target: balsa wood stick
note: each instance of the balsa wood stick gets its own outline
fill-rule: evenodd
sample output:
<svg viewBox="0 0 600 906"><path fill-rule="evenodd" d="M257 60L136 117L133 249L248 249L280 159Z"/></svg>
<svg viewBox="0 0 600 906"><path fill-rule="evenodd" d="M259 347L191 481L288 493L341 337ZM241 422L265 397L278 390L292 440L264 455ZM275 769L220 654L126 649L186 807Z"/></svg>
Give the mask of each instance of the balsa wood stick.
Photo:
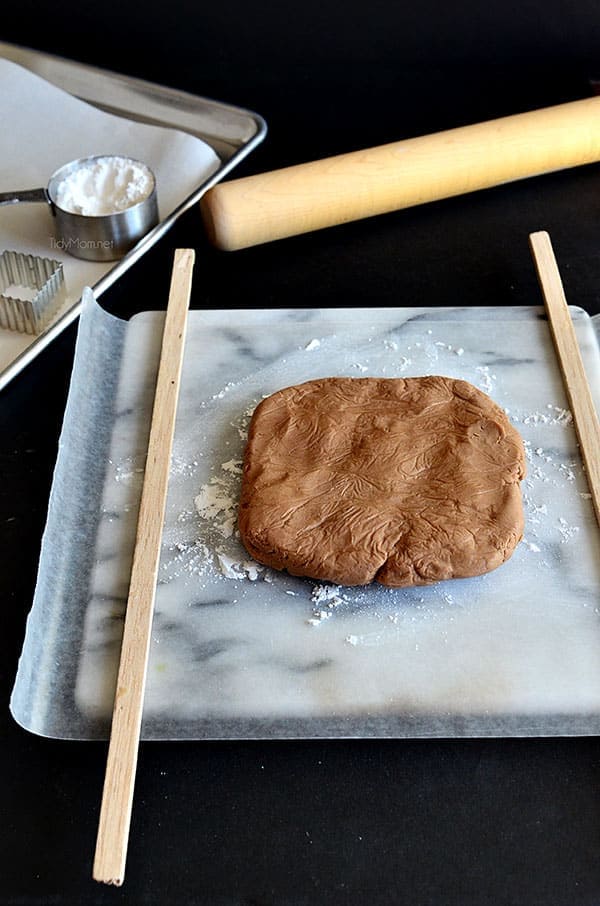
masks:
<svg viewBox="0 0 600 906"><path fill-rule="evenodd" d="M172 445L180 381L193 267L195 255L192 249L178 249L175 255L158 372L144 480L142 492L116 689L111 732L93 871L94 880L119 886L123 883L138 754L149 649L161 542L166 502Z"/></svg>
<svg viewBox="0 0 600 906"><path fill-rule="evenodd" d="M600 425L565 296L561 278L548 233L543 231L531 234L529 238L554 342L579 443L597 519L600 527Z"/></svg>
<svg viewBox="0 0 600 906"><path fill-rule="evenodd" d="M239 249L521 179L600 160L600 97L594 97L374 147L216 184L206 193L201 202L202 215L209 238L217 247L227 250Z"/></svg>

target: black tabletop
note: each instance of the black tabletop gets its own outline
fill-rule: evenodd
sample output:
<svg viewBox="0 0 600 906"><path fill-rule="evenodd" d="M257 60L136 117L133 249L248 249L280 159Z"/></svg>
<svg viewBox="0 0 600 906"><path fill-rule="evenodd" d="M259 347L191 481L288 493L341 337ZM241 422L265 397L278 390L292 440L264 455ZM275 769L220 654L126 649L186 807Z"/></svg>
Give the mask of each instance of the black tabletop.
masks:
<svg viewBox="0 0 600 906"><path fill-rule="evenodd" d="M120 890L100 887L90 879L107 745L51 741L31 736L14 723L7 708L35 583L36 566L73 356L76 325L63 334L0 394L0 511L2 644L0 904L296 904L535 904L572 906L600 904L600 746L596 738L407 741L343 740L145 744L141 745L126 882ZM2 12L1 38L254 109L268 120L269 136L233 175L250 173L587 96L599 67L600 7L592 0L577 3L463 4L366 2L343 5L330 2L193 4L179 0L102 6L98 1L66 4L25 1ZM103 298L103 305L126 317L148 297L165 306L173 247L192 246L198 250L193 307L385 305L529 305L541 302L527 242L528 233L545 228L552 237L569 301L593 314L600 311L600 170L592 165L233 253L217 252L205 240L197 210L191 212Z"/></svg>

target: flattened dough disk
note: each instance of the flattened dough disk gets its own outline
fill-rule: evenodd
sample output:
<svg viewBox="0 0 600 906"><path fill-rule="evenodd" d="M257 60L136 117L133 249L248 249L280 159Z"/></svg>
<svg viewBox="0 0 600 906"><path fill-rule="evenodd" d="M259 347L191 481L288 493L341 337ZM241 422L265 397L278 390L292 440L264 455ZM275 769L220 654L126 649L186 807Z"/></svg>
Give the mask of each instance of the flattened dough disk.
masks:
<svg viewBox="0 0 600 906"><path fill-rule="evenodd" d="M245 456L239 515L240 535L249 553L261 563L294 574L346 585L364 585L374 581L393 587L430 584L445 579L479 575L495 569L508 559L523 535L523 512L519 481L525 476L525 456L521 438L501 408L469 382L436 376L401 379L355 378L324 378L283 389L262 401L253 414Z"/></svg>

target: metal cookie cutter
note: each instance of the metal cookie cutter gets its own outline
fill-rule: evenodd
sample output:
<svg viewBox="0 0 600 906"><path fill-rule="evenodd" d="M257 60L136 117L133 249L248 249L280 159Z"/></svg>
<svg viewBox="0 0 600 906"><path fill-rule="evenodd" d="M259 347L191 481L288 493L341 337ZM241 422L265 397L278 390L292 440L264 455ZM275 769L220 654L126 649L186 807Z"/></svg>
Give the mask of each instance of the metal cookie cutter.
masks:
<svg viewBox="0 0 600 906"><path fill-rule="evenodd" d="M37 335L41 332L63 303L66 293L62 263L58 261L8 250L0 253L0 327L24 333ZM20 287L25 291L22 295L31 295L31 298L18 298L15 291ZM14 295L4 291L13 291Z"/></svg>
<svg viewBox="0 0 600 906"><path fill-rule="evenodd" d="M158 209L155 176L147 165L128 157L117 155L99 155L75 160L58 169L50 178L47 188L8 191L0 193L0 205L21 203L43 202L49 205L55 220L57 247L78 258L95 261L109 261L121 258L151 229L158 223ZM111 213L97 215L76 213L60 207L57 201L57 191L60 184L76 170L90 167L103 160L117 158L143 168L150 175L150 189L147 195L131 206Z"/></svg>

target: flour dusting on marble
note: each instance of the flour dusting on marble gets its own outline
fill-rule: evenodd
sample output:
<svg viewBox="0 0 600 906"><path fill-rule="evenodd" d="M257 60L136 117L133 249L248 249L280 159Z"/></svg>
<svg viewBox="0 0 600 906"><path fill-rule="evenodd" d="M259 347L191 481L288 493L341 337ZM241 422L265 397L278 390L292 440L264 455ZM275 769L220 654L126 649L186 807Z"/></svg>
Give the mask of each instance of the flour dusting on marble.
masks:
<svg viewBox="0 0 600 906"><path fill-rule="evenodd" d="M338 585L330 585L323 583L313 585L311 593L311 602L313 606L313 612L311 617L306 621L310 626L317 626L329 619L333 616L333 611L345 602L349 602L348 592L342 590L342 587Z"/></svg>
<svg viewBox="0 0 600 906"><path fill-rule="evenodd" d="M222 573L225 578L236 579L242 579L247 578L251 581L256 581L265 568L253 560L249 559L241 561L235 559L221 550L217 550L216 555L219 566Z"/></svg>
<svg viewBox="0 0 600 906"><path fill-rule="evenodd" d="M210 521L214 531L225 539L229 538L234 534L237 512L237 502L231 491L229 478L214 476L209 483L202 486L199 493L194 500L195 507L201 519L205 521ZM221 468L225 471L223 464Z"/></svg>
<svg viewBox="0 0 600 906"><path fill-rule="evenodd" d="M167 569L184 567L189 575L199 577L210 575L233 581L242 596L245 583L266 582L290 597L304 597L308 608L305 624L317 628L332 620L338 609L342 612L367 601L364 590L300 580L300 591L285 587L291 577L264 567L249 557L242 544L237 526L237 512L243 463L243 451L252 414L259 401L269 394L262 394L249 402L229 424L235 430L239 443L232 456L211 467L214 474L197 489L193 510L185 509L178 518L184 524L195 518L197 538L174 544L174 555L167 565ZM534 559L540 568L549 566L540 536L547 534L549 525L553 525L559 544L569 544L576 536L580 527L568 524L564 517L550 513L540 488L546 485L560 487L567 483L586 481L581 466L573 460L565 462L550 443L544 447L544 429L572 428L572 415L563 407L548 401L545 408L531 411L505 410L522 432L528 464L528 475L522 485L527 533L519 548ZM420 340L409 343L394 335L384 336L380 346L370 346L360 360L346 359L346 373L379 374L389 376L440 373L469 380L490 395L501 405L503 401L497 387L497 374L491 365L472 360L469 350L438 337L430 328ZM324 339L314 337L299 348L301 353L310 353L312 365L322 362L322 374L328 374L329 343ZM446 607L455 606L454 597L441 586L429 588L429 597ZM175 459L173 470L176 474L194 476L197 460L186 463ZM239 388L231 381L210 397L212 402L221 400ZM354 646L375 644L375 635L367 638L356 636L346 638L347 643ZM403 620L398 612L385 615L389 625L398 626ZM413 613L423 618L422 600ZM535 435L535 442L524 435L532 431ZM386 632L376 635L380 640L386 638ZM585 498L586 490L580 490L580 497ZM373 336L364 341L373 344ZM370 612L378 620L379 614Z"/></svg>
<svg viewBox="0 0 600 906"><path fill-rule="evenodd" d="M241 544L237 521L238 506L243 465L243 459L233 457L220 463L218 474L212 476L208 482L202 485L194 499L194 507L199 520L199 534L207 552L206 569L216 568L225 579L257 581L265 571L265 567L253 560L247 553ZM250 417L257 403L256 399L241 415L239 420L230 426L236 429L240 441L246 442Z"/></svg>
<svg viewBox="0 0 600 906"><path fill-rule="evenodd" d="M195 582L210 578L231 581L243 600L245 586L264 582L291 598L305 599L305 625L316 628L330 622L335 616L369 604L369 596L365 589L349 588L306 580L298 580L263 566L252 559L242 545L236 523L245 445L250 421L257 404L268 394L262 393L247 401L228 423L237 440L227 441L231 456L213 462L210 477L198 486L190 505L177 515L176 523L185 529L185 538L171 536L162 567L166 580L184 575ZM529 472L522 486L526 523L526 535L518 549L527 556L533 557L539 568L549 567L549 560L541 537L547 537L549 529L553 530L560 545L570 544L577 536L580 526L569 524L562 514L549 511L543 487L562 487L567 483L581 484L586 481L581 465L574 460L565 460L544 437L544 432L559 429L572 430L572 415L565 407L549 402L544 407L529 411L504 408L523 436ZM365 338L364 355L358 360L347 357L346 373L397 376L439 373L470 380L502 405L501 391L497 387L497 374L491 365L473 359L468 349L440 338L430 328L420 340L407 343L394 334L384 336L380 345L373 345L373 337ZM344 641L352 646L383 644L391 632L410 620L423 621L426 609L421 597L408 616L401 611L385 612L386 629L365 635L350 634ZM326 339L314 337L299 348L301 354L310 353L311 370L306 379L319 373L327 374L330 346ZM201 456L214 456L209 449L189 459L174 454L171 475L184 480L195 478ZM129 461L116 465L115 481L135 485L141 484L143 470L137 462ZM452 595L441 585L428 588L428 600L444 608L456 606ZM240 387L230 380L201 404L201 408L216 404L239 391ZM370 619L381 620L383 615L370 608ZM585 484L579 492L580 499L588 499Z"/></svg>

